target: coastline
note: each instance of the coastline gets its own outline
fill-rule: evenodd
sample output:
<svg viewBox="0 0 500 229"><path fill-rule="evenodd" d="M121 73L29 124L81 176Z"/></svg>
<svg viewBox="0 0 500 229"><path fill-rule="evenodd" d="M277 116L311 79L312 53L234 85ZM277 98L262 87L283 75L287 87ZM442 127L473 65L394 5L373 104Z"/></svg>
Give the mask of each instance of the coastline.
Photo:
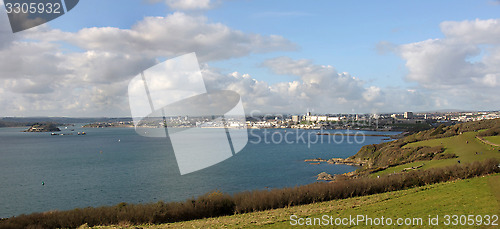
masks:
<svg viewBox="0 0 500 229"><path fill-rule="evenodd" d="M25 175L34 181L27 184L44 190L61 189L74 181L69 176L61 177L57 175L69 170L78 175L78 179L85 180L80 185L80 190L87 189L87 192L75 192L81 196L99 191L95 187L112 190L117 185L124 185L130 192L119 191L105 199L101 194L87 204L96 207L105 201L115 204L126 201L130 203L155 202L153 198L169 201L179 201L203 194L215 189L233 192L280 188L311 184L316 181L315 175L323 171L321 167L311 168L302 162L306 157L328 157L328 149L338 146L330 144L316 144L314 148L315 154L307 154L307 141L296 141L292 144L266 144L263 140L259 143L249 143L246 148L231 159L193 175L196 179L178 175L172 168L176 168L175 159L171 160L174 154L169 148L165 147L167 143L164 139L146 138L135 133L132 127L116 127L109 129L86 129L77 124L74 131L87 131L86 138L68 137L51 137L49 133L33 134L27 137L17 131L23 128L5 129L2 136L12 136L18 140L6 142L8 150L3 151L13 156L2 161L12 167L5 166L2 171L7 171L20 166L39 166L45 177L30 173ZM78 205L64 203L59 199L67 197L65 195L57 196L53 192L43 191L40 201L33 199L37 189L25 190L21 186L11 185L3 194L22 197L24 200L17 203L5 202L14 206L12 210L0 210L0 217L53 209L68 210ZM125 168L143 167L145 162L152 169L138 170L134 175L145 177L141 180L161 181L150 185L154 189L184 190L180 192L159 193L153 197L143 196L134 190L139 190L143 187L140 182L128 182L131 176ZM353 171L355 167L339 166L333 169L336 173L343 173ZM349 154L354 154L361 145L344 143ZM5 172L10 183L16 184L18 175ZM284 170L275 178L269 177L270 172ZM254 130L254 134L263 136L265 130ZM76 168L69 168L69 164L81 164L83 159L83 165ZM315 131L299 130L299 133L308 132L315 138ZM55 163L55 167L40 166L42 160L44 164ZM100 184L93 183L95 177L99 177ZM219 173L220 169L233 172L229 173ZM24 156L16 153L20 151L27 152ZM253 136L249 135L249 141L257 139ZM380 137L372 137L373 141L379 141ZM68 163L59 163L63 157ZM62 132L69 133L70 127ZM287 130L291 135L295 130ZM285 130L274 130L281 133ZM247 181L243 185L241 179ZM286 179L294 176L293 180ZM46 182L42 187L41 181ZM22 158L31 158L23 161ZM297 173L302 170L309 171Z"/></svg>
<svg viewBox="0 0 500 229"><path fill-rule="evenodd" d="M360 161L347 158L335 158L327 159L318 158L314 159L306 159L303 161L309 163L309 165L318 165L322 163L325 163L333 165L347 165L351 166L362 167L366 165L368 161ZM336 180L339 176L346 177L352 177L356 176L356 171L352 171L350 172L339 174L332 174L334 175L324 172L322 172L316 175L318 181L326 181L330 182Z"/></svg>

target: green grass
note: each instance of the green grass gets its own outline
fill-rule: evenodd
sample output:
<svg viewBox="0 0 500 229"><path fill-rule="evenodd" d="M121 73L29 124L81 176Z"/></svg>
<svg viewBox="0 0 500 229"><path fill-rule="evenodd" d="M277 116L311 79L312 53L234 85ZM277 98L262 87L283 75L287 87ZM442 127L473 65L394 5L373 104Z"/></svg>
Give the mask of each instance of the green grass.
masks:
<svg viewBox="0 0 500 229"><path fill-rule="evenodd" d="M440 224L443 228L443 215L470 215L487 215L500 214L500 174L482 177L437 184L405 190L354 198L345 199L279 209L221 217L158 225L142 225L142 227L149 228L239 228L243 227L248 228L264 227L279 228L290 228L290 215L306 218L321 218L324 214L335 218L345 218L350 216L365 215L372 218L391 217L394 221L398 218L422 218L424 227L428 225L428 216L440 215ZM97 227L100 228L122 228L119 226L112 227ZM385 227L378 226L374 228L393 228L395 227ZM496 228L494 227L486 227L482 228Z"/></svg>
<svg viewBox="0 0 500 229"><path fill-rule="evenodd" d="M495 144L500 145L500 136L490 136L488 137L484 137L484 139L490 142Z"/></svg>
<svg viewBox="0 0 500 229"><path fill-rule="evenodd" d="M428 140L411 143L402 147L432 146L443 146L445 149L444 153L452 153L457 154L458 158L440 160L422 161L418 161L410 163L389 168L371 175L374 176L396 172L400 172L405 168L418 166L424 164L420 169L425 169L453 165L459 162L464 163L484 160L490 158L500 158L500 152L498 151L500 147L495 147L483 143L475 137L478 134L475 132L467 132L463 134L451 137ZM500 141L500 137L496 136L486 138L489 142L492 137L494 143L495 140Z"/></svg>

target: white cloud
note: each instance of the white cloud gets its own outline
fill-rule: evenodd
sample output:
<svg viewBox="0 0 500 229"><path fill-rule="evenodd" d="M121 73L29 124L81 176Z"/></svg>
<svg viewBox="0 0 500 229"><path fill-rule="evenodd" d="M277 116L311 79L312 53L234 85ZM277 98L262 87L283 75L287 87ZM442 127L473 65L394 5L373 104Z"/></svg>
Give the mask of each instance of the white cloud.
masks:
<svg viewBox="0 0 500 229"><path fill-rule="evenodd" d="M292 75L299 76L299 80L274 84L270 85L265 82L257 80L248 75L235 72L231 74L223 75L207 66L202 71L209 90L220 89L229 89L238 92L241 96L247 112L258 110L262 112L304 112L309 109L321 113L358 112L372 112L401 110L406 110L409 102L416 100L422 106L428 105L426 100L418 97L419 93L412 93L401 90L393 90L385 92L381 88L373 86L366 87L364 82L344 72L338 72L331 66L316 65L311 60L294 60L287 57L282 57L266 60L263 64L277 74Z"/></svg>
<svg viewBox="0 0 500 229"><path fill-rule="evenodd" d="M380 96L381 90L379 87L374 86L370 86L370 87L366 89L366 91L362 94L364 99L369 102L374 101Z"/></svg>
<svg viewBox="0 0 500 229"><path fill-rule="evenodd" d="M500 19L495 19L483 20L477 19L473 21L468 21L468 20L459 22L453 21L446 21L440 24L441 30L445 35L449 39L460 43L479 44L500 44L498 37L500 37Z"/></svg>
<svg viewBox="0 0 500 229"><path fill-rule="evenodd" d="M1 116L10 115L25 116L42 115L87 116L120 116L129 115L127 92L128 81L140 71L155 64L158 58L167 58L195 51L202 62L241 57L254 53L294 50L297 46L281 36L252 34L232 29L222 24L209 22L206 17L187 15L179 12L163 17L148 17L138 23L130 29L105 28L86 28L74 33L50 29L45 25L14 35L10 31L10 26L6 18L0 17L0 31L9 31L0 35L0 98ZM302 112L313 108L317 113L356 112L413 111L444 108L487 109L489 104L499 104L500 70L500 46L497 20L478 20L461 22L446 22L441 25L445 38L428 40L404 45L394 48L406 61L409 72L407 79L419 85L413 88L382 88L370 85L344 72L338 72L334 67L318 65L309 60L295 60L287 57L273 58L262 63L276 74L299 76L298 80L273 84L257 80L250 75L237 72L223 74L205 64L203 74L208 90L229 89L240 93L247 111L258 110L265 112ZM64 43L76 46L84 51L70 51L62 48Z"/></svg>
<svg viewBox="0 0 500 229"><path fill-rule="evenodd" d="M488 74L480 78L473 78L473 81L482 84L487 87L500 87L500 74Z"/></svg>
<svg viewBox="0 0 500 229"><path fill-rule="evenodd" d="M74 33L51 29L46 25L37 27L19 34L12 35L8 21L0 16L0 31L8 31L0 35L0 96L1 116L8 115L24 116L37 115L96 116L130 116L127 95L127 84L130 79L141 71L155 64L158 58L162 59L180 55L189 52L196 52L201 62L239 57L254 53L290 50L295 48L294 44L280 36L265 36L234 30L220 23L209 23L204 16L191 16L181 13L175 13L164 17L148 17L138 23L130 29L121 29L108 27L100 28L86 28ZM82 51L67 50L68 44L76 46Z"/></svg>
<svg viewBox="0 0 500 229"><path fill-rule="evenodd" d="M436 40L428 40L420 42L402 45L399 50L400 54L406 61L406 65L410 72L407 76L407 79L421 83L424 87L431 88L437 88L466 83L472 76L476 76L478 65L467 61L467 58L475 56L480 53L480 49L476 46L464 43L456 43L446 40L434 39Z"/></svg>
<svg viewBox="0 0 500 229"><path fill-rule="evenodd" d="M82 29L76 33L67 33L55 30L51 30L47 32L30 33L29 38L50 41L62 40L86 50L96 50L114 53L123 53L151 57L171 57L195 51L202 62L245 56L254 53L296 50L296 45L284 38L276 35L264 36L257 34L251 34L232 29L220 23L209 23L205 16L193 16L178 12L165 17L147 17L129 29L122 29L110 27Z"/></svg>
<svg viewBox="0 0 500 229"><path fill-rule="evenodd" d="M500 19L481 20L477 19L473 21L449 22L441 22L441 29L446 38L440 39L432 39L399 46L397 50L400 56L406 60L406 66L409 72L406 78L410 81L418 82L419 86L428 90L429 95L434 95L437 106L451 106L442 108L479 109L498 109L500 102L500 86L499 82L500 68Z"/></svg>

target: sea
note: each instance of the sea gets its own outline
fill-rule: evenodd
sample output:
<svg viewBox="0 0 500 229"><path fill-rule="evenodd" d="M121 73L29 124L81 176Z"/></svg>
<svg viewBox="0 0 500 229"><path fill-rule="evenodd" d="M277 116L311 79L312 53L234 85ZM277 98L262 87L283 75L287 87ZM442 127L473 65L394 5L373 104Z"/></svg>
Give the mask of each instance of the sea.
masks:
<svg viewBox="0 0 500 229"><path fill-rule="evenodd" d="M317 182L316 177L319 173L340 174L357 170L356 166L325 164L310 164L304 159L323 158L345 158L353 155L364 145L387 141L388 137L374 136L362 136L362 134L396 134L400 132L387 132L340 130L323 130L324 133L357 133L357 136L349 136L315 135L319 130L275 129L258 129L240 130L248 132L248 143L241 151L228 159L207 168L181 176L170 141L164 138L152 138L141 136L132 128L83 128L81 123L73 126L60 127L64 135L51 135L51 133L36 133L22 132L25 128L0 128L0 219L22 214L79 208L115 205L123 202L132 203L143 203L181 201L199 196L212 191L218 191L231 194L251 190L262 190L303 185ZM77 132L86 132L86 135L77 135ZM289 138L280 140L280 136Z"/></svg>

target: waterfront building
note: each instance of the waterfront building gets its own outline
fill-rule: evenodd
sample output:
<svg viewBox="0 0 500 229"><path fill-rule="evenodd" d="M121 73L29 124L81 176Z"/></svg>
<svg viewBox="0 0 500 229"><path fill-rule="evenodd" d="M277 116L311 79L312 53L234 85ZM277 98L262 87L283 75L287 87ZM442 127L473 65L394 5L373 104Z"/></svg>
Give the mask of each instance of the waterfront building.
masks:
<svg viewBox="0 0 500 229"><path fill-rule="evenodd" d="M412 119L413 117L413 112L404 112L404 118L407 119Z"/></svg>

